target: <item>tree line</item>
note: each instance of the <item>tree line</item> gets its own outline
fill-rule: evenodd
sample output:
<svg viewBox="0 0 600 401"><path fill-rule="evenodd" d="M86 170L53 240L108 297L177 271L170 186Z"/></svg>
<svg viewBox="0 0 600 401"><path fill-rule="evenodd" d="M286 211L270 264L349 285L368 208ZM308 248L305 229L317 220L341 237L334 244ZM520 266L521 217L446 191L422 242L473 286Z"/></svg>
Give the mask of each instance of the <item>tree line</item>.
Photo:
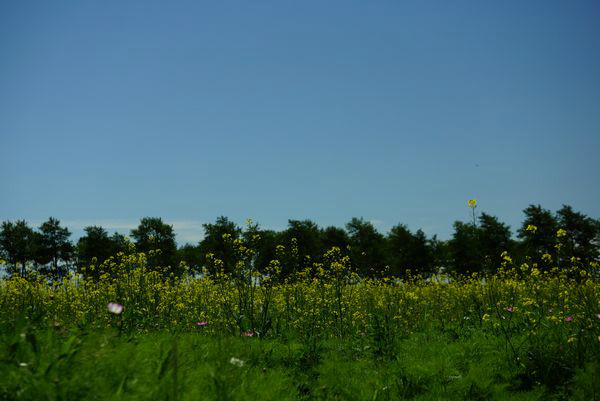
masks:
<svg viewBox="0 0 600 401"><path fill-rule="evenodd" d="M233 271L237 259L230 241L241 241L255 250L253 261L259 271L264 270L273 258L281 261L284 277L323 262L323 255L334 246L350 257L353 269L365 277L382 276L403 277L409 274L420 274L426 276L442 271L455 274L492 273L500 268L507 254L518 263L537 264L540 269L576 263L588 264L600 260L600 222L566 205L554 213L537 205L531 205L524 210L524 219L514 238L510 227L494 216L486 213L476 214L473 204L473 220L468 222L455 221L452 239L443 241L434 236L429 238L422 230L412 231L404 224L395 225L385 234L380 233L370 222L360 218L352 218L343 228L332 226L322 228L310 220L289 220L287 229L279 231L264 229L252 221L243 229L225 216L218 217L214 223L203 224L204 238L197 244L188 244L177 247L173 227L157 217L145 217L130 233L130 238L118 233L110 235L102 226L85 226L85 234L75 243L70 240L71 232L52 216L35 230L25 220L3 221L0 233L0 257L4 260L7 273L26 276L29 271L39 272L50 277L60 278L72 271L95 275L102 274L101 265L119 253L134 250L148 254L148 269L160 269L167 274L180 275L187 271L196 272L215 273L207 259L216 258L222 260L224 271ZM93 265L96 269L85 269Z"/></svg>

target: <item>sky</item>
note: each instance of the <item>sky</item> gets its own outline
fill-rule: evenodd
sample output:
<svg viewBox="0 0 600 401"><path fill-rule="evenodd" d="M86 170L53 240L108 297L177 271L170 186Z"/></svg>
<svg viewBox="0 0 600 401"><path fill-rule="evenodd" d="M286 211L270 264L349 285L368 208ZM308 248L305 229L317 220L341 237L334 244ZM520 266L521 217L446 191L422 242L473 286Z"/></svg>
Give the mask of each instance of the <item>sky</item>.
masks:
<svg viewBox="0 0 600 401"><path fill-rule="evenodd" d="M311 1L24 1L0 2L0 220L27 219L34 227L54 215L78 237L86 225L102 225L110 232L128 233L144 216L158 216L174 227L179 244L202 239L202 225L224 215L240 224L250 217L267 229L285 229L288 219L310 219L322 226L342 226L355 216L372 222L383 234L399 222L447 240L452 234L452 222L469 219L468 198L478 199L478 211L496 215L515 230L523 220L522 210L533 203L555 211L565 204L594 218L600 218L600 160L600 3L596 1Z"/></svg>

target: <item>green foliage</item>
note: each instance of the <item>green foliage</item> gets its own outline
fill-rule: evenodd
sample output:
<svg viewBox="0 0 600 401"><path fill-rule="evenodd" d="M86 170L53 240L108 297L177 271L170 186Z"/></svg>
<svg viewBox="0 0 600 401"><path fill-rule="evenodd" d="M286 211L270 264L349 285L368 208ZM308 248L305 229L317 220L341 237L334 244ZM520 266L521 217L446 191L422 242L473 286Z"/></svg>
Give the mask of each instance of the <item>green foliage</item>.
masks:
<svg viewBox="0 0 600 401"><path fill-rule="evenodd" d="M451 272L464 275L474 272L482 271L482 256L481 249L479 245L479 230L475 225L456 221L454 224L454 232L453 237L449 242L449 254L450 252L449 268Z"/></svg>
<svg viewBox="0 0 600 401"><path fill-rule="evenodd" d="M598 245L600 242L600 227L598 222L581 213L574 211L571 206L564 205L561 209L556 212L559 227L565 231L565 235L561 237L561 251L562 255L568 255L571 257L579 258L584 264L598 259L600 255Z"/></svg>
<svg viewBox="0 0 600 401"><path fill-rule="evenodd" d="M41 266L39 270L55 278L59 278L65 275L68 270L68 263L72 260L74 248L69 239L71 232L65 227L61 227L58 219L51 217L39 227L39 234L34 237L35 261Z"/></svg>
<svg viewBox="0 0 600 401"><path fill-rule="evenodd" d="M153 218L147 217L142 219L136 229L131 230L131 235L135 241L136 249L149 255L151 251L159 250L149 260L149 268L163 267L167 269L169 273L179 273L175 258L177 249L173 229L170 225L163 223L161 218Z"/></svg>
<svg viewBox="0 0 600 401"><path fill-rule="evenodd" d="M381 360L370 347L368 338L362 337L351 340L326 340L311 350L296 341L262 340L251 338L215 337L198 333L159 333L121 335L116 331L79 332L58 327L36 328L22 322L11 329L3 327L0 337L0 399L19 400L77 400L81 399L114 400L295 400L556 400L564 399L593 400L598 398L598 362L592 362L577 370L568 389L564 387L554 392L542 384L534 384L528 389L514 387L522 373L510 365L498 350L502 348L500 339L479 333L454 340L429 332L418 334L396 341L397 357Z"/></svg>
<svg viewBox="0 0 600 401"><path fill-rule="evenodd" d="M104 228L97 226L89 226L84 229L86 234L78 240L76 249L77 251L77 265L79 269L88 266L101 264L118 253L127 251L127 244L124 237L117 233L110 237ZM102 273L98 270L86 272L97 277Z"/></svg>
<svg viewBox="0 0 600 401"><path fill-rule="evenodd" d="M423 231L419 230L414 234L404 225L399 224L393 227L388 234L386 240L387 247L386 252L386 256L387 264L390 268L389 273L396 276L406 277L408 272L425 276L431 275L435 270L435 256L433 246L425 235Z"/></svg>
<svg viewBox="0 0 600 401"><path fill-rule="evenodd" d="M288 275L293 272L298 272L310 267L313 261L318 261L323 253L323 249L321 237L321 232L317 224L309 220L288 220L288 227L281 235L281 244L289 248L294 246L296 249L295 257L283 263L287 266L286 274Z"/></svg>
<svg viewBox="0 0 600 401"><path fill-rule="evenodd" d="M503 265L503 251L511 254L519 264L524 263L545 270L557 266L562 268L572 263L571 258L583 266L600 259L600 222L574 210L566 205L555 213L538 206L530 206L524 210L525 219L518 233L519 240L513 240L510 228L496 217L484 212L476 215L477 202L471 199L472 222L454 222L454 233L449 241L440 241L435 236L428 238L422 230L412 232L404 224L396 224L384 237L371 223L355 217L346 225L346 229L331 226L323 229L311 220L289 220L287 229L280 231L266 230L253 223L253 229L244 231L223 215L212 224L204 224L204 237L198 245L186 244L176 250L174 230L159 218L144 218L131 233L138 251L143 252L148 256L148 268L154 269L161 266L161 272L178 276L187 271L215 274L207 260L208 254L223 262L224 272L231 273L235 267L235 252L224 238L241 239L255 250L252 262L258 272L265 272L272 260L280 259L282 270L281 279L292 279L317 263L323 263L322 255L335 246L345 255L350 256L354 269L364 277L406 277L410 274L431 277L440 272L464 275L474 272L493 274ZM31 230L24 221L3 221L0 233L0 255L9 274L19 273L23 278L31 265L44 274L51 272L55 278L64 276L76 261L77 272L83 272L83 267L100 265L111 257L128 250L130 246L127 238L117 232L110 236L102 227L89 226L74 248L69 240L70 233L52 217L36 231ZM86 274L100 275L102 271L88 269Z"/></svg>
<svg viewBox="0 0 600 401"><path fill-rule="evenodd" d="M24 220L19 220L14 223L7 221L3 222L0 233L0 253L1 257L6 259L10 267L9 272L10 274L18 272L23 278L25 275L27 262L33 259L34 255L34 232Z"/></svg>
<svg viewBox="0 0 600 401"><path fill-rule="evenodd" d="M480 249L480 253L482 258L481 262L481 270L487 273L492 273L496 272L501 268L502 262L502 253L507 252L511 253L513 246L511 239L511 234L510 227L499 221L497 217L484 213L479 216L479 222L478 245Z"/></svg>
<svg viewBox="0 0 600 401"><path fill-rule="evenodd" d="M233 240L239 239L241 234L241 229L233 222L226 217L220 215L214 224L203 224L204 232L204 237L199 246L199 252L202 265L206 265L209 269L209 273L214 274L217 272L210 270L211 266L206 264L207 259L207 255L212 255L223 262L225 272L232 272L235 267L235 255L229 244L224 240L224 236L228 236Z"/></svg>
<svg viewBox="0 0 600 401"><path fill-rule="evenodd" d="M356 270L365 276L374 276L384 274L386 270L385 261L385 237L376 230L373 224L361 218L353 218L346 226L349 235L351 248L350 251L351 258Z"/></svg>
<svg viewBox="0 0 600 401"><path fill-rule="evenodd" d="M528 256L536 263L541 264L543 254L555 254L556 234L558 228L558 224L555 217L550 210L544 209L539 205L531 205L524 210L525 218L520 229L518 231L518 236L522 241L522 254Z"/></svg>

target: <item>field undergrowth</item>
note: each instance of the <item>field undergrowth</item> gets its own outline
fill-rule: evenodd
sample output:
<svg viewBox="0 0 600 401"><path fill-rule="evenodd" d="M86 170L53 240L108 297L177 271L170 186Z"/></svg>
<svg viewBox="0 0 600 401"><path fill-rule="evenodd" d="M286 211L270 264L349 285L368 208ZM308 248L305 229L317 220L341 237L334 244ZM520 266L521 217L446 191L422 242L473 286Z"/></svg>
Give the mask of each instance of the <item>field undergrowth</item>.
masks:
<svg viewBox="0 0 600 401"><path fill-rule="evenodd" d="M330 339L311 345L292 340L245 338L213 336L196 333L177 333L119 334L117 330L106 330L102 332L80 332L55 328L42 331L30 331L23 327L19 331L3 336L3 350L0 380L2 399L36 400L303 400L535 400L566 397L570 399L593 400L600 390L597 379L600 372L598 363L589 363L574 372L568 383L559 381L553 388L531 381L524 369L516 369L503 355L503 339L478 332L455 340L447 336L418 333L394 341L394 353L386 356L380 354L372 338Z"/></svg>
<svg viewBox="0 0 600 401"><path fill-rule="evenodd" d="M134 252L120 254L101 265L88 267L97 274L76 274L54 281L42 276L3 278L0 287L0 400L410 400L600 400L600 288L597 265L584 266L575 259L559 270L548 257L545 265L514 265L508 253L503 255L503 267L496 275L459 277L362 278L352 271L348 257L335 247L324 256L325 263L314 264L293 276L283 276L281 264L275 259L266 271L256 271L252 262L252 250L237 243L238 263L228 272L217 258L209 261L214 275L174 277L148 270L147 255Z"/></svg>

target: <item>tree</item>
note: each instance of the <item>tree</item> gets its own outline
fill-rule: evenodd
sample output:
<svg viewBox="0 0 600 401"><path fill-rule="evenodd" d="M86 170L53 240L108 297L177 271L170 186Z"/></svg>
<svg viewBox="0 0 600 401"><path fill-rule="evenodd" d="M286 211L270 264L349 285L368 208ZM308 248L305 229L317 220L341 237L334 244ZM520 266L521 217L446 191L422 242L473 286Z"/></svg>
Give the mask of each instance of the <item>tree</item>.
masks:
<svg viewBox="0 0 600 401"><path fill-rule="evenodd" d="M177 258L176 258L178 262L185 262L189 266L192 271L197 272L201 269L202 264L202 260L199 247L188 243L178 248L177 253Z"/></svg>
<svg viewBox="0 0 600 401"><path fill-rule="evenodd" d="M501 267L502 259L501 254L505 251L509 252L512 248L510 227L499 221L497 217L483 213L479 217L479 230L478 239L480 252L482 259L482 267L485 272L491 273L495 272Z"/></svg>
<svg viewBox="0 0 600 401"><path fill-rule="evenodd" d="M558 227L566 232L556 235L562 246L561 252L566 258L575 257L580 258L583 263L587 263L597 260L599 255L598 243L600 239L600 232L598 222L581 213L574 211L571 206L564 205L557 213Z"/></svg>
<svg viewBox="0 0 600 401"><path fill-rule="evenodd" d="M203 224L204 232L204 237L199 244L199 251L202 265L206 265L206 258L208 254L212 254L216 258L222 260L224 264L224 270L228 273L232 272L235 266L236 260L235 254L233 249L223 238L226 234L232 240L240 239L241 229L233 222L224 216L219 216L214 224ZM211 275L217 272L212 271L212 266L207 266Z"/></svg>
<svg viewBox="0 0 600 401"><path fill-rule="evenodd" d="M74 248L69 239L71 232L65 227L61 227L58 219L51 217L39 227L39 234L34 236L35 259L38 264L45 266L42 270L44 270L51 276L59 278L63 276L68 269L68 264L72 259Z"/></svg>
<svg viewBox="0 0 600 401"><path fill-rule="evenodd" d="M322 230L321 236L322 250L325 252L329 250L333 247L338 247L342 252L346 252L348 247L350 244L350 239L347 233L344 229L333 226L330 226Z"/></svg>
<svg viewBox="0 0 600 401"><path fill-rule="evenodd" d="M271 230L261 229L258 224L250 224L242 234L242 238L245 244L256 252L254 259L254 265L257 270L264 273L272 260L278 259L277 251L276 250L277 246L283 242L282 233Z"/></svg>
<svg viewBox="0 0 600 401"><path fill-rule="evenodd" d="M293 245L293 239L297 248L297 253L296 257L287 258L291 260L284 261L284 268L285 274L290 274L294 272L299 271L311 266L313 262L319 261L323 253L323 247L321 241L321 232L317 224L309 220L288 220L288 228L282 234L283 244L290 249Z"/></svg>
<svg viewBox="0 0 600 401"><path fill-rule="evenodd" d="M34 232L24 220L19 220L14 223L7 221L3 222L0 232L0 254L9 263L10 267L9 273L15 273L19 271L18 266L20 263L20 273L21 277L25 277L27 262L33 259L33 244Z"/></svg>
<svg viewBox="0 0 600 401"><path fill-rule="evenodd" d="M467 274L482 271L482 262L479 238L479 229L474 224L457 221L453 224L454 230L452 239L448 243L449 261L449 270L457 274Z"/></svg>
<svg viewBox="0 0 600 401"><path fill-rule="evenodd" d="M377 231L373 225L362 218L354 217L346 226L350 239L351 253L351 261L357 270L366 276L373 276L377 274L383 274L385 271L385 264L384 260L385 250L385 243L384 236Z"/></svg>
<svg viewBox="0 0 600 401"><path fill-rule="evenodd" d="M400 224L393 227L388 234L386 240L386 259L392 275L405 276L408 269L414 274L428 275L433 272L435 260L432 246L423 231L419 230L414 234L404 225Z"/></svg>
<svg viewBox="0 0 600 401"><path fill-rule="evenodd" d="M518 236L522 241L521 245L523 258L530 257L534 263L543 266L542 261L543 254L555 254L555 246L557 242L556 232L557 234L558 224L553 214L548 210L544 209L539 205L531 205L524 210L525 218L520 229L518 231Z"/></svg>
<svg viewBox="0 0 600 401"><path fill-rule="evenodd" d="M111 243L111 255L114 256L118 255L121 252L125 253L128 252L129 246L129 242L127 238L123 235L116 232L110 237Z"/></svg>
<svg viewBox="0 0 600 401"><path fill-rule="evenodd" d="M98 226L90 226L83 228L86 234L78 240L77 247L77 263L78 267L88 266L92 263L92 259L96 258L98 263L100 263L112 256L111 241L105 229Z"/></svg>
<svg viewBox="0 0 600 401"><path fill-rule="evenodd" d="M86 273L98 276L102 273L97 267L111 257L116 255L120 252L125 252L127 249L127 244L123 235L116 233L109 237L107 231L103 228L99 226L89 226L84 228L85 235L79 239L76 247L77 253L77 265L79 269L93 265L93 259L96 258L96 269L92 272L88 270Z"/></svg>
<svg viewBox="0 0 600 401"><path fill-rule="evenodd" d="M175 258L177 249L175 239L175 234L171 225L163 223L162 219L157 217L146 217L141 219L140 223L136 229L131 230L131 236L135 239L136 249L147 254L151 251L160 251L156 255L148 259L149 267L154 268L160 267L171 273L178 273L175 263Z"/></svg>

